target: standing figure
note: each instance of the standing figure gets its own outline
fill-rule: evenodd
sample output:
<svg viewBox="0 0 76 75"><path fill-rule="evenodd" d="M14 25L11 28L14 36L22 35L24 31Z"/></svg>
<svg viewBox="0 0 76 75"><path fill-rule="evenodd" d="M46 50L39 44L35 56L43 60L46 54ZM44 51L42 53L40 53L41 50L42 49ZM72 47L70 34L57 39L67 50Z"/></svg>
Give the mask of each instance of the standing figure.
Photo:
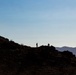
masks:
<svg viewBox="0 0 76 75"><path fill-rule="evenodd" d="M38 47L38 43L36 43L36 47Z"/></svg>
<svg viewBox="0 0 76 75"><path fill-rule="evenodd" d="M48 44L48 48L50 46L49 42Z"/></svg>

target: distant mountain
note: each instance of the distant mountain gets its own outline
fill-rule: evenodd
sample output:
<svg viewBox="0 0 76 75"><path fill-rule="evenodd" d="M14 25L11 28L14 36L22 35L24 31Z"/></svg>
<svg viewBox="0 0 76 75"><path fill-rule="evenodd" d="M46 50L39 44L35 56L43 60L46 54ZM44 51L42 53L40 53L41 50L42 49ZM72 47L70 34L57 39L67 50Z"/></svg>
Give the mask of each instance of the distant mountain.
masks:
<svg viewBox="0 0 76 75"><path fill-rule="evenodd" d="M67 51L67 50L71 52L76 55L76 47L70 47L65 46L61 47L56 47L57 50L62 51Z"/></svg>

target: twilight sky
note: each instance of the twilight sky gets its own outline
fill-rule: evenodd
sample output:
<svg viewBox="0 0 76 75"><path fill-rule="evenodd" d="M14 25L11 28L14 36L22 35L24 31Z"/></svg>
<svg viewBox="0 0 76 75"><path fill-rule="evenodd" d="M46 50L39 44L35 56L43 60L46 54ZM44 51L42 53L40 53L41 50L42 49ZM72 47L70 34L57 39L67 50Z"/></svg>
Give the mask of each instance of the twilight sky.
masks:
<svg viewBox="0 0 76 75"><path fill-rule="evenodd" d="M47 45L49 42L51 45L58 46L71 46L76 47L76 0L0 0L0 35L8 38L11 40L13 40L18 43L27 45L31 46L35 46L36 43L39 43L39 45Z"/></svg>

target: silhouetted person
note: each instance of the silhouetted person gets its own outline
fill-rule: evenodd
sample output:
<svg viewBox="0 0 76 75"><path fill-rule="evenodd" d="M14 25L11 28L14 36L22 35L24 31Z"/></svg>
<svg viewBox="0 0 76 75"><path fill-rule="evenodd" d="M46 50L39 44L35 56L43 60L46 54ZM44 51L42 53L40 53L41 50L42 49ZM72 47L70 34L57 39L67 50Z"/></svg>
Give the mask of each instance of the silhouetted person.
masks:
<svg viewBox="0 0 76 75"><path fill-rule="evenodd" d="M48 44L48 48L50 46L49 42Z"/></svg>
<svg viewBox="0 0 76 75"><path fill-rule="evenodd" d="M38 47L38 43L36 43L36 47Z"/></svg>

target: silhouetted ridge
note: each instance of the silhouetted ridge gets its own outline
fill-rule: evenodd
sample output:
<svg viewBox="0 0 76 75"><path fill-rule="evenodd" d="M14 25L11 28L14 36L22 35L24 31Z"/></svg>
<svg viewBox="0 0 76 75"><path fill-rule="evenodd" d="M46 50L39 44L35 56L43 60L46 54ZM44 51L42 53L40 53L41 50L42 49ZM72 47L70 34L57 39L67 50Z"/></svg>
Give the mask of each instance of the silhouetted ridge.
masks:
<svg viewBox="0 0 76 75"><path fill-rule="evenodd" d="M9 42L9 40L8 39L1 36L0 37L0 43Z"/></svg>
<svg viewBox="0 0 76 75"><path fill-rule="evenodd" d="M54 46L42 46L34 48L22 45L19 44L14 42L15 41L8 41L10 40L1 36L0 37L0 75L68 75L72 74L70 75L75 75L76 73L76 59L75 55L72 54L74 53L67 51L65 51L61 52L57 50L56 49ZM66 72L66 69L64 68L67 68L68 72L67 73L63 73ZM54 74L55 72L52 71L57 71L56 72L56 74ZM45 73L47 70L47 74ZM52 74L51 72L52 72L54 73ZM72 67L71 69L69 68ZM72 72L74 73L71 73ZM32 74L29 74L30 73ZM35 73L37 74L34 74Z"/></svg>

